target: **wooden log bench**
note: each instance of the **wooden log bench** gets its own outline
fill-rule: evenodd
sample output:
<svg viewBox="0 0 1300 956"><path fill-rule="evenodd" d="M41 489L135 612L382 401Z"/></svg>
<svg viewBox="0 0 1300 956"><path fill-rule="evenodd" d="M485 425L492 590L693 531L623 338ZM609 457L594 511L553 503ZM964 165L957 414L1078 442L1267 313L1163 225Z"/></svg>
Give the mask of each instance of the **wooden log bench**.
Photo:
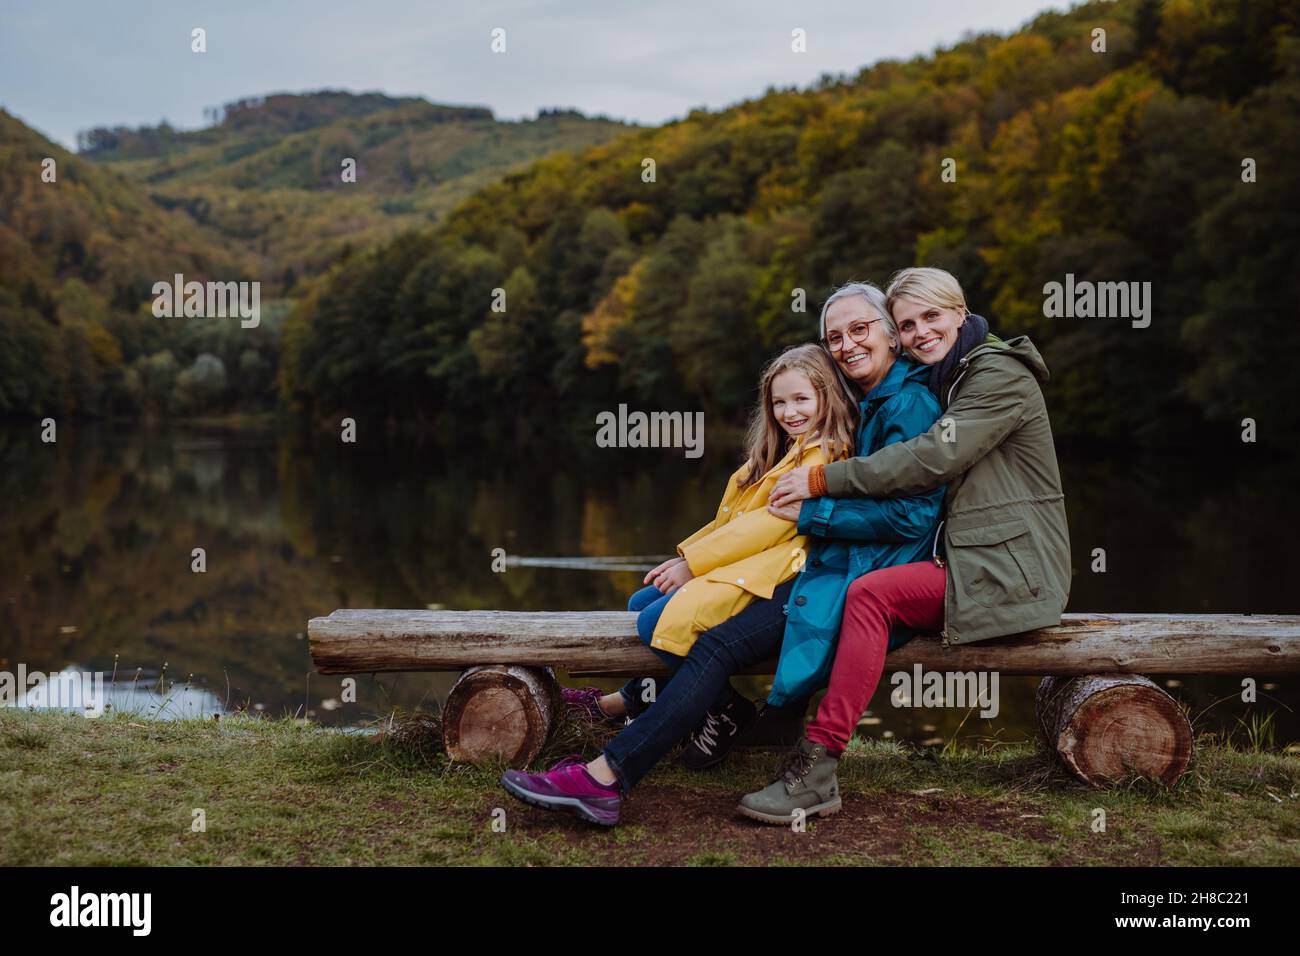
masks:
<svg viewBox="0 0 1300 956"><path fill-rule="evenodd" d="M1300 617L1263 615L1066 614L1059 626L973 644L945 647L936 636L921 635L888 656L887 670L996 671L1001 675L1043 675L1036 698L1037 726L1045 741L1075 776L1092 786L1103 787L1131 773L1173 784L1183 773L1193 753L1192 729L1185 713L1169 695L1141 674L1272 676L1300 671ZM443 709L444 742L451 759L478 763L503 760L514 766L525 766L537 756L563 707L552 667L562 667L573 677L662 676L670 672L637 638L634 612L538 612L345 609L309 621L310 651L319 674L415 671L462 671ZM751 669L752 673L772 673L775 661Z"/></svg>

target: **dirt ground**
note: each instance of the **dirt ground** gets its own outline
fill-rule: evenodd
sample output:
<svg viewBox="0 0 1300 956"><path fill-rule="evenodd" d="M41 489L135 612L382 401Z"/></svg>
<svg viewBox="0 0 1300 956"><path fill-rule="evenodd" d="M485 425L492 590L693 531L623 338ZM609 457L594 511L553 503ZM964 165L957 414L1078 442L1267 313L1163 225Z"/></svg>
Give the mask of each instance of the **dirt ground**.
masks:
<svg viewBox="0 0 1300 956"><path fill-rule="evenodd" d="M608 864L672 865L693 862L728 862L741 865L845 863L895 865L920 865L942 862L921 842L922 833L981 834L1002 834L1015 839L1049 844L1058 838L1043 822L1043 809L1028 801L998 803L942 794L882 793L845 793L841 812L809 821L804 832L751 820L737 813L738 794L724 790L700 790L671 785L646 784L625 802L619 826L609 832L570 815L511 802L507 807L513 832L542 839L561 831L572 845L590 850L594 840L608 843L601 853ZM1159 841L1151 840L1128 859L1134 865L1157 865L1162 861ZM1085 863L1087 859L1067 851L1056 863L1066 865ZM616 840L611 834L624 831Z"/></svg>

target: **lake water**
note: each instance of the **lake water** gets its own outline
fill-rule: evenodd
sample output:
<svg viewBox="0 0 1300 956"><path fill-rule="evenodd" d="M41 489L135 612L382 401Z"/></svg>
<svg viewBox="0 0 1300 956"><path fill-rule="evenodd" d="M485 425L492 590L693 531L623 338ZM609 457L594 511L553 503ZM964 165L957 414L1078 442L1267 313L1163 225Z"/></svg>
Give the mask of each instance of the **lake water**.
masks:
<svg viewBox="0 0 1300 956"><path fill-rule="evenodd" d="M340 704L339 679L313 675L305 633L308 619L342 607L548 609L622 609L642 574L571 559L617 555L667 555L676 542L710 518L735 460L735 450L708 444L700 460L666 449L505 452L379 438L348 445L259 430L60 425L57 444L43 444L35 424L0 427L0 670L101 670L113 677L113 705L161 717L246 709L271 715L296 714L327 725L353 726L402 708L437 708L455 674L413 674L358 677L358 703ZM1062 449L1075 567L1071 611L1300 614L1300 594L1290 547L1300 516L1292 488L1296 468L1226 438L1215 452L1187 458ZM990 722L963 708L894 709L884 682L860 732L933 744L953 735L1014 741L1032 735L1034 678L1002 680L1000 716ZM1232 731L1240 720L1275 712L1278 744L1300 740L1297 679L1259 678L1259 704L1240 703L1240 678L1183 678L1168 689L1188 704L1199 728ZM490 567L495 547L522 558L560 557L559 567L530 561L497 574ZM742 686L756 698L764 695L766 678L745 678ZM1106 549L1106 573L1091 572L1093 548ZM191 570L194 548L205 549L206 572Z"/></svg>

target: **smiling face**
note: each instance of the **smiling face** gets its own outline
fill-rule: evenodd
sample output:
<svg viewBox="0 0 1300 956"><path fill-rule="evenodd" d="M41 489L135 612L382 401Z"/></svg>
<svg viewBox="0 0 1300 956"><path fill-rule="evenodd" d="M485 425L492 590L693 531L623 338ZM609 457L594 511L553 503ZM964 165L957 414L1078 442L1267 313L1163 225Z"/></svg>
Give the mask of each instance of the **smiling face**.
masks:
<svg viewBox="0 0 1300 956"><path fill-rule="evenodd" d="M860 295L850 295L832 303L826 314L826 337L832 341L837 335L842 337L841 348L831 350L832 357L848 377L865 393L881 381L892 366L895 359L883 319L867 299ZM864 331L863 323L870 323Z"/></svg>
<svg viewBox="0 0 1300 956"><path fill-rule="evenodd" d="M789 436L794 437L805 433L816 425L820 409L817 391L805 373L795 369L788 369L776 375L771 381L771 405L773 417Z"/></svg>
<svg viewBox="0 0 1300 956"><path fill-rule="evenodd" d="M923 364L930 365L941 361L956 343L958 338L958 330L964 322L964 313L957 309L940 307L908 299L899 299L894 302L892 313L899 332L901 343L911 357Z"/></svg>

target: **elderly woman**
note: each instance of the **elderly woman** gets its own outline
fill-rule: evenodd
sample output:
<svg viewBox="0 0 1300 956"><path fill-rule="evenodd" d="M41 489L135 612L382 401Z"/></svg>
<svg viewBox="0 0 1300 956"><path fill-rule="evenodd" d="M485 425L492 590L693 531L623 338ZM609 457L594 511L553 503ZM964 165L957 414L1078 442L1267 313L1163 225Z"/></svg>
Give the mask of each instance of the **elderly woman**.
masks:
<svg viewBox="0 0 1300 956"><path fill-rule="evenodd" d="M969 312L957 279L938 268L902 270L890 284L887 305L909 356L928 367L928 387L944 406L945 416L926 433L871 454L818 468L794 470L781 479L768 504L775 511L801 501L801 511L822 507L819 502L918 495L947 484L946 513L929 559L876 570L852 582L827 692L776 781L741 800L740 812L764 822L789 824L797 815L833 812L841 806L835 767L881 677L892 627L941 632L944 645L968 643L1057 624L1068 598L1071 570L1068 532L1060 478L1048 416L1039 383L1049 377L1043 360L1026 336L1003 341L989 332L986 320Z"/></svg>
<svg viewBox="0 0 1300 956"><path fill-rule="evenodd" d="M544 808L568 810L596 824L615 825L625 795L684 737L697 726L735 726L732 714L750 704L736 693L723 704L729 676L777 655L786 628L786 610L797 582L816 570L806 566L804 572L776 587L770 599L756 599L738 614L701 634L655 701L606 747L603 755L584 765L580 758L568 758L541 775L508 770L501 782L512 795ZM926 370L901 354L901 342L880 289L864 283L852 283L831 295L821 313L822 341L851 389L860 414L855 441L862 456L924 433L938 417L940 405L923 383ZM840 502L832 509L812 509L807 522L799 512L799 532L830 538L838 534L861 539L835 549L810 549L810 563L831 565L818 573L826 586L825 601L841 604L851 576L893 563L913 561L928 553L943 493L932 488L884 505L864 499ZM823 612L825 607L809 606L805 597L791 611Z"/></svg>

